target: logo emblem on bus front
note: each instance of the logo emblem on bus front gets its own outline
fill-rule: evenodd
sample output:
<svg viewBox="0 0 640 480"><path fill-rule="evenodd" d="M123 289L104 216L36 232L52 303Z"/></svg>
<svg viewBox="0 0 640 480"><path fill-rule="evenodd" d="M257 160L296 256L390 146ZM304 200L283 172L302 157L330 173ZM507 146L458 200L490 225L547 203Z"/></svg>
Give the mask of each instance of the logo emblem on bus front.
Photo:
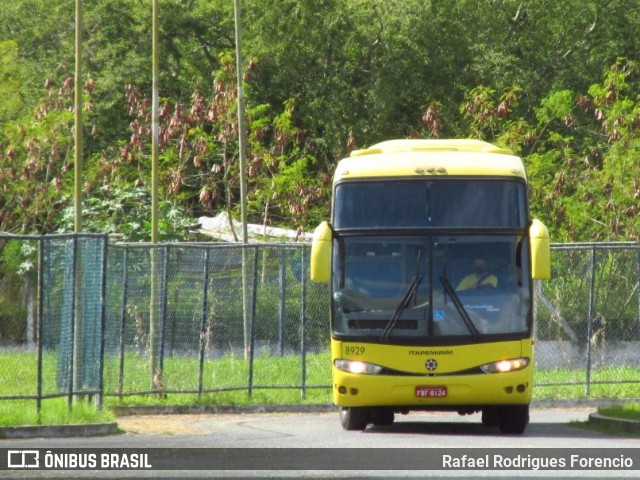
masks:
<svg viewBox="0 0 640 480"><path fill-rule="evenodd" d="M436 360L434 359L428 359L425 364L427 370L432 371L433 371L437 368L438 364Z"/></svg>

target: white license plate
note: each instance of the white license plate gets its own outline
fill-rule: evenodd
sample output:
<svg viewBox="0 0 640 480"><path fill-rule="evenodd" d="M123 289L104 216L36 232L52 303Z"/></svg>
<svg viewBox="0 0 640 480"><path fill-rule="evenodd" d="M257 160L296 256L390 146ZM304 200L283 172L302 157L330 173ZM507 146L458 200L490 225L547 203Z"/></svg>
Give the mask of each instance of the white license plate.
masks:
<svg viewBox="0 0 640 480"><path fill-rule="evenodd" d="M419 398L443 398L447 396L447 386L417 386L415 389L415 396Z"/></svg>

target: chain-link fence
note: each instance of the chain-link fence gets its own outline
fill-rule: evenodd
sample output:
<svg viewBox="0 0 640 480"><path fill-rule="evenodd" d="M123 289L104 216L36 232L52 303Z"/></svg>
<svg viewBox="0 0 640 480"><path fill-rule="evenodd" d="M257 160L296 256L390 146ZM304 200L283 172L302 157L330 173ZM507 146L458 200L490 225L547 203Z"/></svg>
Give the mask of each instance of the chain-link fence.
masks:
<svg viewBox="0 0 640 480"><path fill-rule="evenodd" d="M245 390L251 395L255 389L297 389L305 397L307 389L327 387L329 378L326 374L328 361L328 296L325 286L310 284L307 273L309 249L307 245L253 245L249 246L209 244L168 244L157 247L130 244L111 246L109 253L108 297L105 343L105 393L122 396L143 393L165 394L178 392L198 394L239 390Z"/></svg>
<svg viewBox="0 0 640 480"><path fill-rule="evenodd" d="M536 356L538 372L535 383L539 386L555 385L584 386L586 395L611 396L625 396L625 392L619 388L619 384L640 384L640 258L640 245L636 243L595 243L591 244L555 244L552 248L553 275L551 280L538 284L536 294ZM634 390L637 397L639 388Z"/></svg>
<svg viewBox="0 0 640 480"><path fill-rule="evenodd" d="M158 245L109 243L105 235L59 235L42 237L0 236L0 400L35 400L39 408L42 399L61 397L71 399L76 395L116 396L185 394L219 398L234 391L247 396L270 390L285 391L300 399L321 391L325 400L330 387L329 320L328 286L308 281L309 244L164 244ZM618 387L640 383L640 245L632 243L604 244L557 244L552 246L553 279L536 285L536 386L575 388L568 395L623 396Z"/></svg>
<svg viewBox="0 0 640 480"><path fill-rule="evenodd" d="M81 234L34 237L0 235L0 307L0 399L23 400L36 400L38 412L43 399L67 397L70 406L74 395L94 395L103 393L103 341L107 238L103 235Z"/></svg>

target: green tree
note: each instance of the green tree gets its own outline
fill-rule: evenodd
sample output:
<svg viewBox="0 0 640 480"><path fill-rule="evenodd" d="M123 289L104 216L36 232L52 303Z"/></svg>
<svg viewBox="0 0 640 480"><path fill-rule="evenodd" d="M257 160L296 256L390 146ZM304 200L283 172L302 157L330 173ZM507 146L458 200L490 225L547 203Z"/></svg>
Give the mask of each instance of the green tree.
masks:
<svg viewBox="0 0 640 480"><path fill-rule="evenodd" d="M19 91L21 80L19 76L17 61L18 59L18 47L17 43L11 40L0 41L0 125L14 118L19 114L22 104Z"/></svg>
<svg viewBox="0 0 640 480"><path fill-rule="evenodd" d="M510 147L524 157L530 179L532 210L552 228L552 236L555 241L606 240L634 240L640 238L640 226L637 221L640 211L640 162L639 149L640 109L637 98L630 97L630 79L637 75L637 67L634 63L620 58L605 74L602 83L592 85L585 94L565 90L552 92L534 108L535 118L530 122L514 114L509 105L517 104L517 90L508 90L496 101L496 91L484 87L473 89L461 109L476 136Z"/></svg>
<svg viewBox="0 0 640 480"><path fill-rule="evenodd" d="M0 228L6 232L41 233L49 233L57 228L57 216L64 202L60 195L63 191L71 162L70 158L72 149L71 126L73 122L73 114L68 108L71 102L73 80L69 76L57 91L50 85L51 92L47 99L41 104L34 118L6 123L3 129L0 144L3 148L0 152L0 180L6 186L0 193Z"/></svg>
<svg viewBox="0 0 640 480"><path fill-rule="evenodd" d="M291 100L285 102L285 111L270 119L265 105L250 112L250 152L249 179L250 183L249 208L256 215L261 212L261 221L265 226L272 223L289 225L303 230L307 226L315 225L326 217L326 205L329 201L331 178L327 173L314 175L314 164L318 161L313 153L304 142L301 130L296 125L295 101ZM272 139L272 143L264 143L267 136Z"/></svg>
<svg viewBox="0 0 640 480"><path fill-rule="evenodd" d="M243 56L249 60L244 90L250 119L250 207L252 220L310 227L329 210L327 183L336 160L356 148L389 138L410 136L481 137L507 145L526 157L531 177L533 210L549 216L557 239L637 238L633 225L637 148L633 119L640 80L630 62L602 80L603 72L620 57L635 58L640 33L640 14L633 0L571 0L559 3L548 0L497 0L479 3L471 0L321 0L243 0ZM71 172L68 82L73 66L74 5L70 1L54 5L44 0L16 0L0 9L0 73L5 94L0 100L0 174L8 185L2 195L0 226L9 231L55 231L67 227ZM191 217L238 209L237 156L233 61L233 15L231 2L224 0L169 0L162 2L160 14L161 67L160 90L163 108L162 197L168 212ZM134 208L115 211L147 196L149 127L151 6L134 0L84 0L84 55L86 91L85 177L90 228L128 231L126 225L145 225L146 212L136 221ZM167 236L177 234L177 223L167 222Z"/></svg>

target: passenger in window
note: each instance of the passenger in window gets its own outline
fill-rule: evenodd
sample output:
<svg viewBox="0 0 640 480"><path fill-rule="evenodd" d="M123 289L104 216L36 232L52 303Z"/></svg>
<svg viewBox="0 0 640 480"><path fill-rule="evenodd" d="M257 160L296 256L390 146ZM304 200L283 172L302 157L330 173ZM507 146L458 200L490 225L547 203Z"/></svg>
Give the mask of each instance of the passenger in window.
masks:
<svg viewBox="0 0 640 480"><path fill-rule="evenodd" d="M488 288L496 288L498 285L498 278L487 270L487 262L482 258L476 258L472 266L473 271L462 279L456 288L456 291L465 291Z"/></svg>

